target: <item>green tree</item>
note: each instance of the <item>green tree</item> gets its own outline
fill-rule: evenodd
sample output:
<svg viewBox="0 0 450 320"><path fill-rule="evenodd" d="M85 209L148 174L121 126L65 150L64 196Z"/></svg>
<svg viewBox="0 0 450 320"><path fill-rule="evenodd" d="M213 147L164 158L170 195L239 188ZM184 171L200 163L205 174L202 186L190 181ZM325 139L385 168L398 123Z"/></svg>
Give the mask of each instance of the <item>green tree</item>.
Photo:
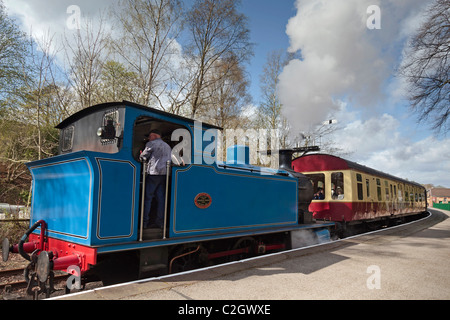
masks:
<svg viewBox="0 0 450 320"><path fill-rule="evenodd" d="M108 60L103 65L99 85L97 92L98 96L96 100L101 103L108 102L125 100L132 101L139 101L139 91L137 87L138 78L136 73L127 70L125 66L121 63L113 60Z"/></svg>
<svg viewBox="0 0 450 320"><path fill-rule="evenodd" d="M5 7L2 1L0 0L0 103L4 104L4 100L10 95L13 94L22 86L26 70L24 67L27 54L27 43L26 36L23 32L19 31L19 28L13 20L8 17Z"/></svg>

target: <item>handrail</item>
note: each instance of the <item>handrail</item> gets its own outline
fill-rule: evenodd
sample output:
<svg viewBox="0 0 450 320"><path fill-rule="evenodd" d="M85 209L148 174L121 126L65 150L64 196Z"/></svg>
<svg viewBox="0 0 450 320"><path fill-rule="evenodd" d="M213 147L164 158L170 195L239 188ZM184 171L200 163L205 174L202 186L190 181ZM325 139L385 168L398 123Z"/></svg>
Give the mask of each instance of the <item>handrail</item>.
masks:
<svg viewBox="0 0 450 320"><path fill-rule="evenodd" d="M140 236L139 241L143 241L143 228L144 214L145 194L146 176L147 162L145 161L143 162L142 163L142 181L141 200L141 207L140 226Z"/></svg>
<svg viewBox="0 0 450 320"><path fill-rule="evenodd" d="M289 176L289 172L284 172L280 170L275 171L276 169L267 168L263 167L251 167L249 168L236 166L225 164L218 164L217 166L220 168L226 169L230 169L253 172L262 174L264 168L268 171L264 171L264 174L273 175L285 176Z"/></svg>
<svg viewBox="0 0 450 320"><path fill-rule="evenodd" d="M163 233L163 239L166 239L166 230L167 223L168 203L168 193L170 179L171 167L171 162L169 159L166 163L166 181L165 200L164 216Z"/></svg>

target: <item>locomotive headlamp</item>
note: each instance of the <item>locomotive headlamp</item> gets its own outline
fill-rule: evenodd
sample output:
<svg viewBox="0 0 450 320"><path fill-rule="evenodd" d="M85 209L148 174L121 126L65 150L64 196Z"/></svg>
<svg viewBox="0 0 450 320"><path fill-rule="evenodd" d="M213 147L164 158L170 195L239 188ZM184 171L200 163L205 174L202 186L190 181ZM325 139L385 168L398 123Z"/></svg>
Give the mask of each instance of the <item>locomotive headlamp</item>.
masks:
<svg viewBox="0 0 450 320"><path fill-rule="evenodd" d="M97 131L97 135L98 137L102 137L103 133L103 128L101 127L99 127Z"/></svg>

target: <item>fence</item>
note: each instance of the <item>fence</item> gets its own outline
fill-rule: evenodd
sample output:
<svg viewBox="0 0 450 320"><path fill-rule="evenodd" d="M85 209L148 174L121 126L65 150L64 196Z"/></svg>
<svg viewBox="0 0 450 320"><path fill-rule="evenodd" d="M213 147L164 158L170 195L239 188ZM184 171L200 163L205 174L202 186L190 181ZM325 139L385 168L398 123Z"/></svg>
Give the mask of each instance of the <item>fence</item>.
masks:
<svg viewBox="0 0 450 320"><path fill-rule="evenodd" d="M450 212L450 203L444 203L446 204L440 203L433 203L433 208L443 209L444 210L449 210Z"/></svg>
<svg viewBox="0 0 450 320"><path fill-rule="evenodd" d="M13 205L8 204L4 203L0 203L0 222L17 221L28 221L30 218L30 209L29 207Z"/></svg>

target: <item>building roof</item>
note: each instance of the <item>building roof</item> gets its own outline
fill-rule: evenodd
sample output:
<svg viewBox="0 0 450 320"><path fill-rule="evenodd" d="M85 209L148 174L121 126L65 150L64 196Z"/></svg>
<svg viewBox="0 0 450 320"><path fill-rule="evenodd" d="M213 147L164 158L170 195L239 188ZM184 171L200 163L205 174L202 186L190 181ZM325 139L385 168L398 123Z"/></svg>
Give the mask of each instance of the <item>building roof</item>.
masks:
<svg viewBox="0 0 450 320"><path fill-rule="evenodd" d="M450 189L446 188L433 188L429 190L431 191L430 192L431 196L436 197L450 197Z"/></svg>

